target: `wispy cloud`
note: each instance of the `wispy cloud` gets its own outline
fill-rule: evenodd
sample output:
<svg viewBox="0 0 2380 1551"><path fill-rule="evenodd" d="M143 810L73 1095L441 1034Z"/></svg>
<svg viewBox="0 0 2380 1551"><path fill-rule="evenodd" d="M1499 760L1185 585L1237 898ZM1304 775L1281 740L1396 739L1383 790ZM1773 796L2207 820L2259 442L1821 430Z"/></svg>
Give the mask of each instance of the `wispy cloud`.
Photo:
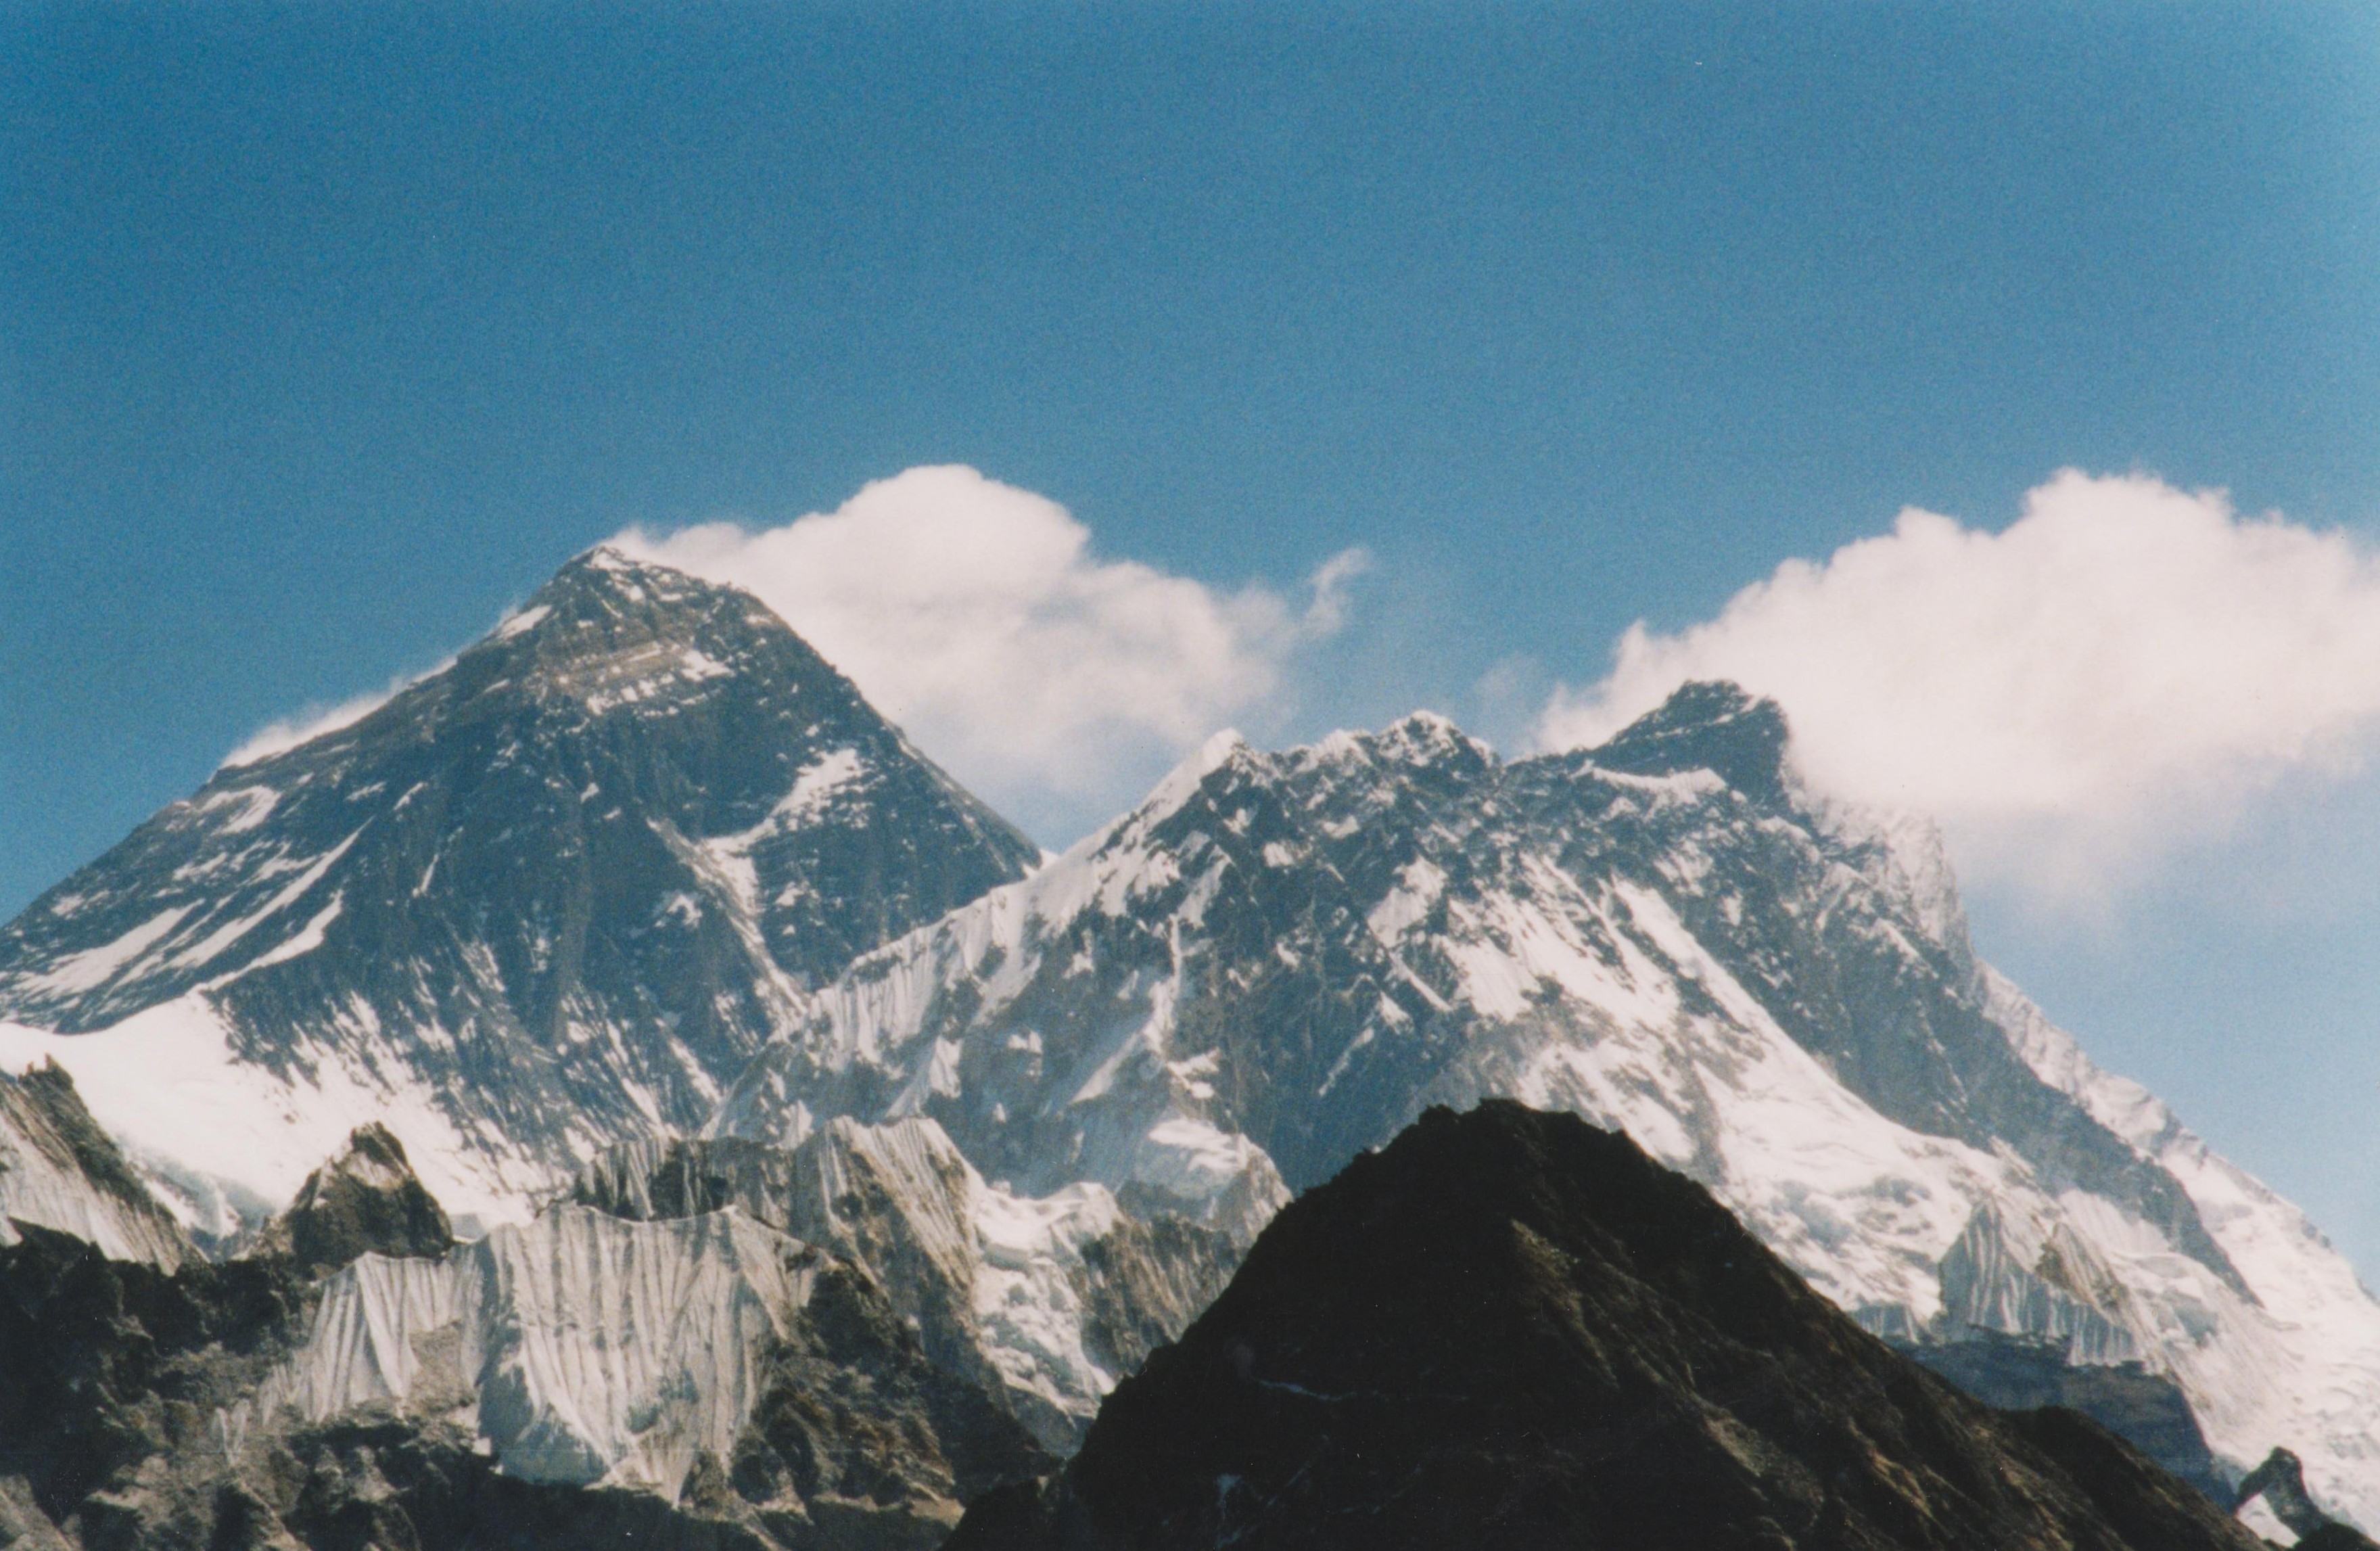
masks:
<svg viewBox="0 0 2380 1551"><path fill-rule="evenodd" d="M1736 595L1714 619L1670 636L1633 626L1619 644L1611 674L1592 687L1557 689L1537 725L1540 742L1557 747L1594 744L1690 678L1728 678L1779 699L1792 720L1798 760L1814 783L1852 800L1928 812L1942 820L1969 866L2060 892L2090 888L2109 871L2221 829L2252 796L2292 771L2354 769L2380 719L2380 565L2354 539L2268 516L2240 517L2221 492L2185 492L2150 477L2096 478L2068 470L2029 493L2022 518L1998 534L1912 508L1888 534L1849 545L1822 563L1793 561Z"/></svg>
<svg viewBox="0 0 2380 1551"><path fill-rule="evenodd" d="M1107 817L1160 765L1232 719L1267 713L1284 694L1285 671L1300 648L1338 632L1346 622L1351 586L1370 563L1360 550L1327 559L1297 599L1256 585L1227 592L1141 563L1096 556L1088 529L1058 503L962 467L929 467L868 484L838 509L759 530L720 522L662 536L633 530L615 541L636 553L756 593L859 685L864 694L963 781L1049 834Z"/></svg>
<svg viewBox="0 0 2380 1551"><path fill-rule="evenodd" d="M354 723L380 708L414 679L412 675L393 682L386 689L365 694L329 706L310 705L287 717L274 720L255 732L222 760L219 769L251 764L295 747L316 737Z"/></svg>

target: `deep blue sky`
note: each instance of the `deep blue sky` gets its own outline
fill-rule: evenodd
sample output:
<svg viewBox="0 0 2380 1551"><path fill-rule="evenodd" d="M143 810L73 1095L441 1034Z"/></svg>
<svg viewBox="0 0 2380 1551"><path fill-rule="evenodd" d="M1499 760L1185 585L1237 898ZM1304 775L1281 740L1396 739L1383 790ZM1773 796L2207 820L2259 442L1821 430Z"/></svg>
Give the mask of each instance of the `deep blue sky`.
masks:
<svg viewBox="0 0 2380 1551"><path fill-rule="evenodd" d="M792 516L916 463L962 461L1068 503L1103 549L1213 582L1289 585L1332 551L1364 543L1381 564L1293 732L1381 720L1423 701L1477 713L1480 673L1517 655L1553 676L1591 681L1627 622L1689 623L1790 555L1820 556L1914 503L1998 527L2053 468L2149 469L2313 523L2380 533L2380 11L2367 5L1875 5L1560 6L20 6L0 7L0 915L115 841L270 717L379 685L477 634L570 553L629 523ZM2360 866L2380 803L2350 793L2191 858L2091 932L1981 901L1982 941L2112 1064L2141 1075L2380 1266L2379 889Z"/></svg>

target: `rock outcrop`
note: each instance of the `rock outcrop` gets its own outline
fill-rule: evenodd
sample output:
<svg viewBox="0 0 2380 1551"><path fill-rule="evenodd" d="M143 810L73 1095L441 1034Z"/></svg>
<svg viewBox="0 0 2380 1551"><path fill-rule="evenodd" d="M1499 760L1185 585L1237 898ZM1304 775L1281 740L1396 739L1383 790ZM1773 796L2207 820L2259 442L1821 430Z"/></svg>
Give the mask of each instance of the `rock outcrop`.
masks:
<svg viewBox="0 0 2380 1551"><path fill-rule="evenodd" d="M456 1242L447 1215L412 1170L402 1143L376 1121L355 1130L345 1151L309 1176L291 1204L260 1235L253 1254L284 1257L307 1275L319 1276L348 1265L365 1254L399 1257L438 1257Z"/></svg>
<svg viewBox="0 0 2380 1551"><path fill-rule="evenodd" d="M2235 1512L2260 1499L2272 1515L2296 1540L2296 1545L2309 1551L2370 1551L2375 1544L2350 1526L2339 1523L2317 1505L2304 1484L2301 1461L2288 1448L2277 1448L2241 1481L2233 1495Z"/></svg>

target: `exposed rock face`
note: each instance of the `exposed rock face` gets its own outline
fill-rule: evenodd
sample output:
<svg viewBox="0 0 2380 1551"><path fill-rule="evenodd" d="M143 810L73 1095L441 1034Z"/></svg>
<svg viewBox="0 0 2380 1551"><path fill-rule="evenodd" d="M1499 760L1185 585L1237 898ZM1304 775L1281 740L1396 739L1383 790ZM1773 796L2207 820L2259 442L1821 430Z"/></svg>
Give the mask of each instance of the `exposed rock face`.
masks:
<svg viewBox="0 0 2380 1551"><path fill-rule="evenodd" d="M798 1020L805 992L865 950L1024 874L1039 852L922 757L831 667L752 597L599 550L573 563L494 633L354 724L217 775L0 928L0 1017L82 1038L0 1044L50 1050L82 1074L95 1112L141 1146L197 1214L224 1208L193 1176L229 1180L276 1206L355 1123L384 1117L449 1207L475 1213L561 1181L603 1144L700 1124L757 1048ZM295 1123L211 1131L202 1116L136 1135L158 1116L100 1097L95 1071L211 1048L245 1110L278 1109Z"/></svg>
<svg viewBox="0 0 2380 1551"><path fill-rule="evenodd" d="M912 1119L873 1127L836 1119L789 1150L733 1139L636 1144L613 1150L584 1169L569 1199L631 1220L667 1220L728 1208L869 1268L940 1366L982 1385L1054 1450L1071 1452L1102 1397L1157 1346L1175 1338L1227 1281L1240 1247L1221 1233L1165 1215L1143 1221L1099 1185L1078 1184L1037 1200L990 1186L932 1121Z"/></svg>
<svg viewBox="0 0 2380 1551"><path fill-rule="evenodd" d="M2236 1510L2260 1498L2271 1513L2297 1540L2296 1545L2316 1551L2362 1551L2374 1544L2350 1527L2337 1522L2313 1501L2303 1482L2301 1462L2292 1451L2277 1448L2241 1481L2234 1495Z"/></svg>
<svg viewBox="0 0 2380 1551"><path fill-rule="evenodd" d="M17 1222L36 1224L76 1236L116 1258L153 1263L169 1269L192 1257L196 1249L172 1216L155 1200L110 1137L93 1121L67 1072L54 1063L43 1063L15 1078L0 1071L0 1243L15 1242Z"/></svg>
<svg viewBox="0 0 2380 1551"><path fill-rule="evenodd" d="M42 1540L61 1533L78 1544L128 1543L90 1533L134 1495L157 1495L176 1460L221 1456L214 1412L259 1384L285 1350L287 1332L310 1299L304 1279L280 1261L246 1261L219 1266L193 1258L170 1273L152 1265L111 1259L79 1240L27 1224L19 1242L0 1251L0 1476L20 1488L3 1492Z"/></svg>
<svg viewBox="0 0 2380 1551"><path fill-rule="evenodd" d="M793 1547L810 1540L846 1545L897 1544L938 1546L957 1521L959 1505L1002 1484L1027 1480L1054 1462L984 1389L928 1361L917 1339L872 1279L845 1266L823 1274L796 1332L770 1352L759 1401L725 1460L725 1479L702 1482L696 1497L733 1509L740 1503L775 1537Z"/></svg>
<svg viewBox="0 0 2380 1551"><path fill-rule="evenodd" d="M953 1548L1449 1546L1815 1547L2260 1551L2253 1536L2128 1446L2072 1412L1997 1414L1891 1351L1814 1292L1696 1185L1583 1121L1492 1102L1463 1117L1435 1109L1382 1152L1363 1157L1276 1218L1216 1305L1109 1400L1079 1455L1050 1486L998 1492L970 1510Z"/></svg>
<svg viewBox="0 0 2380 1551"><path fill-rule="evenodd" d="M292 1204L260 1234L256 1253L287 1258L304 1274L317 1276L343 1267L367 1253L397 1257L438 1257L455 1246L455 1237L444 1211L414 1174L399 1140L375 1122L355 1130L345 1152L310 1175Z"/></svg>
<svg viewBox="0 0 2380 1551"><path fill-rule="evenodd" d="M1706 1186L1815 1288L1879 1335L1919 1345L2008 1336L2055 1347L2066 1363L2169 1378L2186 1397L2220 1473L2241 1473L2277 1442L2299 1448L2319 1490L2350 1514L2380 1523L2380 1466L2367 1441L2380 1401L2380 1307L2298 1211L2208 1150L2147 1093L2099 1072L1973 952L1940 845L1922 823L1841 811L1801 791L1782 716L1729 686L1695 685L1599 749L1505 762L1437 717L1272 755L1219 736L1129 814L1037 872L856 961L735 1085L714 1129L765 1141L795 1140L827 1116L935 1118L984 1173L1042 1195L1086 1180L1243 1235L1290 1186L1311 1186L1432 1105L1505 1096L1614 1127ZM2122 1408L2147 1425L2134 1436L2199 1472L2186 1432Z"/></svg>

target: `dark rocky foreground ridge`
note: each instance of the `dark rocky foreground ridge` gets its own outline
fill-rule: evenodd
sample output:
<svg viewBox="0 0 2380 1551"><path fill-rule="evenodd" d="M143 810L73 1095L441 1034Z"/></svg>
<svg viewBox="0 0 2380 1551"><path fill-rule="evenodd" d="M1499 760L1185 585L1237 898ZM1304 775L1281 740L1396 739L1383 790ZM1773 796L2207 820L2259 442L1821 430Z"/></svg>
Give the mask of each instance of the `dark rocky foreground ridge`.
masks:
<svg viewBox="0 0 2380 1551"><path fill-rule="evenodd" d="M1461 1117L1441 1108L1281 1213L1208 1313L1110 1397L1077 1458L1052 1482L996 1492L969 1510L951 1551L1089 1551L1093 1548L1564 1546L1786 1551L2261 1551L2261 1542L2207 1500L2088 1419L2063 1409L1997 1413L1861 1330L1746 1233L1699 1185L1650 1161L1632 1142L1573 1119L1493 1100Z"/></svg>

